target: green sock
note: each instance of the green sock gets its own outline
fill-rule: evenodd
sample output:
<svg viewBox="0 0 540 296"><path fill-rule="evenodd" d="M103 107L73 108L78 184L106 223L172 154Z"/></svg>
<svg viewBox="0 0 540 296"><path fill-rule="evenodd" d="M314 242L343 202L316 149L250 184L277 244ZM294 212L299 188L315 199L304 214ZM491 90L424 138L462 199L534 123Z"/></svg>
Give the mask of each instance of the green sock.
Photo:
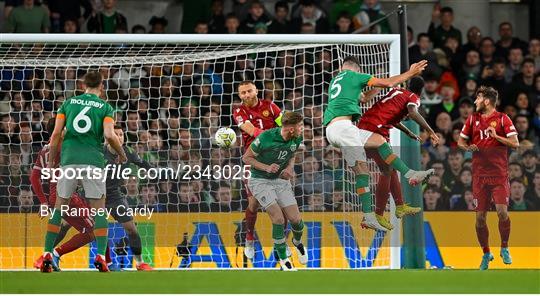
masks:
<svg viewBox="0 0 540 296"><path fill-rule="evenodd" d="M95 215L95 219L94 234L95 234L97 245L97 254L101 255L105 255L106 251L107 243L107 238L108 223L106 217L104 213L103 213Z"/></svg>
<svg viewBox="0 0 540 296"><path fill-rule="evenodd" d="M369 187L369 175L365 174L361 174L356 176L356 190L362 205L362 209L363 213L370 213L373 211L372 208L372 198L371 193Z"/></svg>
<svg viewBox="0 0 540 296"><path fill-rule="evenodd" d="M405 174L411 169L395 154L394 154L391 148L388 143L384 143L384 144L378 147L377 149L379 154L385 162L401 173Z"/></svg>
<svg viewBox="0 0 540 296"><path fill-rule="evenodd" d="M286 251L286 246L284 234L284 225L280 224L273 224L272 229L272 237L274 241L274 247L277 252L279 257L278 259L285 259L287 258Z"/></svg>
<svg viewBox="0 0 540 296"><path fill-rule="evenodd" d="M45 244L44 251L52 253L54 248L54 244L60 230L61 220L61 213L59 209L55 209L52 216L48 221L47 231L46 233L45 240Z"/></svg>
<svg viewBox="0 0 540 296"><path fill-rule="evenodd" d="M301 221L297 224L291 224L292 229L293 233L293 243L296 245L301 242L302 234L303 234L304 224L303 220L299 220Z"/></svg>

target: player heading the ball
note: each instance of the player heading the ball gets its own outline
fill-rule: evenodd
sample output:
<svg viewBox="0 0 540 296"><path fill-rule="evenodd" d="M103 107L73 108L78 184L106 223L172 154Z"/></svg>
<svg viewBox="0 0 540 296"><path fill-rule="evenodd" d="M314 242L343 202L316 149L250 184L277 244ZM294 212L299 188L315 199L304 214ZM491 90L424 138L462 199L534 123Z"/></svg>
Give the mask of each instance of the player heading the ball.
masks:
<svg viewBox="0 0 540 296"><path fill-rule="evenodd" d="M372 199L369 186L369 172L366 161L366 154L364 148L375 148L384 160L395 169L403 174L413 184L419 183L432 173L432 171L413 171L398 157L394 154L386 141L378 141L371 139L373 132L359 129L352 123L360 118L360 95L366 86L379 87L393 87L421 73L427 65L427 61L423 60L410 66L410 70L402 74L383 79L361 72L361 67L357 58L350 56L343 60L341 71L331 81L329 91L329 101L325 111L323 123L326 127L326 135L329 143L341 149L344 159L353 170L356 176L356 191L361 201L364 218L361 225L366 228L383 231L387 231L377 220L372 208Z"/></svg>
<svg viewBox="0 0 540 296"><path fill-rule="evenodd" d="M81 95L65 100L57 112L55 127L50 139L50 150L49 167L53 168L56 161L57 150L62 138L62 133L65 127L65 135L62 142L60 168L69 168L73 169L90 167L94 169L103 169L105 165L105 159L103 153L103 141L104 137L119 156L119 162L123 164L127 159L125 153L114 131L114 108L99 97L102 93L103 89L102 77L100 73L95 71L90 71L84 77L85 93ZM107 245L108 224L105 214L105 199L106 187L103 181L94 179L90 176L85 176L82 180L63 178L58 180L55 210L48 222L47 233L45 237L45 250L41 272L52 272L52 255L54 244L60 230L61 218L61 206L69 204L70 198L77 188L78 182L81 181L87 199L90 206L95 209L100 209L94 219L95 223L94 232L97 243L97 254L94 264L100 272L109 272L104 255Z"/></svg>
<svg viewBox="0 0 540 296"><path fill-rule="evenodd" d="M295 152L302 143L303 123L303 118L301 114L293 112L286 112L282 118L282 127L275 128L265 131L252 142L243 157L244 163L252 166L252 178L248 180L248 186L255 198L266 211L272 222L272 237L274 241L274 248L277 252L281 268L285 271L295 270L287 255L287 248L284 230L284 216L290 221L293 234L292 242L295 247L300 263L305 265L308 261L307 252L301 240L304 227L290 180L294 175L294 168Z"/></svg>

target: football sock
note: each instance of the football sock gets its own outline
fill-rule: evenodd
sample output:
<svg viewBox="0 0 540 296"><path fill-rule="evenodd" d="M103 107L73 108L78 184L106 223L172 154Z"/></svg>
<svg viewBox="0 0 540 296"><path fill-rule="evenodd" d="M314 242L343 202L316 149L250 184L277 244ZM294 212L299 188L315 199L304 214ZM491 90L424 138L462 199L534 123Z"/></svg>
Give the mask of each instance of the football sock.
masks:
<svg viewBox="0 0 540 296"><path fill-rule="evenodd" d="M360 174L356 176L356 191L358 195L362 205L362 209L363 213L371 213L372 211L372 199L370 190L369 185L369 175L367 174Z"/></svg>
<svg viewBox="0 0 540 296"><path fill-rule="evenodd" d="M95 239L94 235L91 231L87 233L78 233L73 236L66 242L60 246L55 249L55 251L59 257L60 256L72 252L82 247L91 242Z"/></svg>
<svg viewBox="0 0 540 296"><path fill-rule="evenodd" d="M489 243L489 231L487 227L487 225L482 225L484 226L478 227L477 225L476 230L478 241L479 243L482 248L484 254L490 252Z"/></svg>
<svg viewBox="0 0 540 296"><path fill-rule="evenodd" d="M500 234L501 240L501 247L503 248L507 248L508 246L508 242L510 233L511 225L510 219L509 217L504 221L499 220L498 226Z"/></svg>
<svg viewBox="0 0 540 296"><path fill-rule="evenodd" d="M59 232L60 232L61 216L61 212L58 208L53 211L52 217L49 219L45 239L45 244L44 251L47 252L51 253L53 252L54 244Z"/></svg>
<svg viewBox="0 0 540 296"><path fill-rule="evenodd" d="M304 228L304 224L303 220L299 220L301 221L297 224L295 224L291 223L292 230L293 234L293 244L296 245L297 245L302 242L301 241L302 236Z"/></svg>
<svg viewBox="0 0 540 296"><path fill-rule="evenodd" d="M395 154L393 152L391 148L388 143L383 144L377 148L377 150L379 154L385 162L401 173L405 174L410 171L410 168Z"/></svg>
<svg viewBox="0 0 540 296"><path fill-rule="evenodd" d="M390 191L397 207L397 205L402 205L404 204L403 197L401 189L401 186L398 174L396 170L392 170L390 182Z"/></svg>
<svg viewBox="0 0 540 296"><path fill-rule="evenodd" d="M142 257L142 247L140 235L137 233L132 234L128 235L129 241L129 245L130 247L135 260L138 264L142 262L143 262Z"/></svg>
<svg viewBox="0 0 540 296"><path fill-rule="evenodd" d="M273 224L272 229L272 237L274 241L274 249L275 249L277 253L279 258L276 259L281 259L283 260L287 258L286 251L286 243L284 235L284 228L282 224Z"/></svg>
<svg viewBox="0 0 540 296"><path fill-rule="evenodd" d="M245 211L246 231L246 240L254 240L254 228L256 223L257 217L257 212L252 212L248 207Z"/></svg>
<svg viewBox="0 0 540 296"><path fill-rule="evenodd" d="M96 238L97 246L97 254L102 255L104 255L107 247L107 243L108 237L107 238L108 229L108 225L106 217L104 213L102 213L98 212L98 213L95 217L95 226L94 234Z"/></svg>
<svg viewBox="0 0 540 296"><path fill-rule="evenodd" d="M387 202L389 197L390 185L391 176L386 176L388 175L381 174L378 180L375 194L376 208L375 210L376 214L381 216L383 215L386 208Z"/></svg>

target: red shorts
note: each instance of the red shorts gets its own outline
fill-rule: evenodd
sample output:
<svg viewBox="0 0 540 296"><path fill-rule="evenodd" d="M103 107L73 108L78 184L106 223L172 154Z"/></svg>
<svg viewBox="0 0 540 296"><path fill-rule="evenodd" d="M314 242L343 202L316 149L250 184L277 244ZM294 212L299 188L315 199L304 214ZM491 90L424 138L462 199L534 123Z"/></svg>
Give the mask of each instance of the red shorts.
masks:
<svg viewBox="0 0 540 296"><path fill-rule="evenodd" d="M496 204L505 205L509 204L510 187L509 182L507 177L484 177L478 176L473 178L472 186L473 192L473 200L475 207L475 211L481 211L481 212L490 210L492 203Z"/></svg>
<svg viewBox="0 0 540 296"><path fill-rule="evenodd" d="M92 232L94 227L94 222L92 218L85 213L80 216L68 216L62 217L66 222L73 227L80 233L85 233ZM79 209L83 208L85 209L89 209L89 207L83 198L76 193L74 193L71 198L69 205L70 209L73 208Z"/></svg>
<svg viewBox="0 0 540 296"><path fill-rule="evenodd" d="M374 133L378 134L384 137L387 142L391 141L390 140L390 129L385 127L378 127L375 125L366 121L360 121L357 125L358 128L361 129L373 132Z"/></svg>

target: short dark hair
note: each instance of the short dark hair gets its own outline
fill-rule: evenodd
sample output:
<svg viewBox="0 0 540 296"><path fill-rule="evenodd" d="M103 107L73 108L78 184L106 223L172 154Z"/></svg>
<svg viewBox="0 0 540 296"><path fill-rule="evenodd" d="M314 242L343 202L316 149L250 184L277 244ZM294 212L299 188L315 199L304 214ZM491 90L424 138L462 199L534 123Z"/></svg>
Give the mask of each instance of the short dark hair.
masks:
<svg viewBox="0 0 540 296"><path fill-rule="evenodd" d="M289 8L288 3L285 1L282 0L277 2L276 3L274 7L274 10L277 11L279 7L280 8L285 8L288 12Z"/></svg>
<svg viewBox="0 0 540 296"><path fill-rule="evenodd" d="M509 183L509 184L518 183L524 186L526 185L524 184L522 179L518 178L512 178Z"/></svg>
<svg viewBox="0 0 540 296"><path fill-rule="evenodd" d="M525 58L522 63L522 66L526 64L527 63L529 63L533 65L534 67L535 65L535 61L531 58L527 57L529 58Z"/></svg>
<svg viewBox="0 0 540 296"><path fill-rule="evenodd" d="M428 34L423 32L424 33L419 33L417 37L417 42L419 42L421 38L425 38L423 37L430 39L429 35Z"/></svg>
<svg viewBox="0 0 540 296"><path fill-rule="evenodd" d="M47 133L50 135L48 136L52 135L53 131L54 131L56 118L54 117L52 118L50 118L47 123Z"/></svg>
<svg viewBox="0 0 540 296"><path fill-rule="evenodd" d="M408 85L408 89L412 92L417 95L420 95L422 92L423 87L424 89L424 83L425 85L424 79L420 76L415 76L410 79Z"/></svg>
<svg viewBox="0 0 540 296"><path fill-rule="evenodd" d="M500 30L503 26L507 25L510 26L511 30L512 28L512 24L510 22L506 21L502 22L499 24L499 28Z"/></svg>
<svg viewBox="0 0 540 296"><path fill-rule="evenodd" d="M441 15L445 13L448 13L453 14L453 9L450 7L447 6L442 8L441 9L440 11Z"/></svg>
<svg viewBox="0 0 540 296"><path fill-rule="evenodd" d="M344 65L347 64L356 65L354 66L360 67L360 62L357 57L352 56L348 56L343 59L343 63Z"/></svg>
<svg viewBox="0 0 540 296"><path fill-rule="evenodd" d="M226 16L226 19L229 19L234 18L239 19L237 15L233 12L230 12L232 13L228 13Z"/></svg>
<svg viewBox="0 0 540 296"><path fill-rule="evenodd" d="M451 149L448 154L448 156L455 155L459 155L463 156L463 152L460 150L456 148L452 149Z"/></svg>
<svg viewBox="0 0 540 296"><path fill-rule="evenodd" d="M423 193L424 194L429 190L433 191L437 193L441 194L441 189L435 185L431 184L433 185L427 185Z"/></svg>
<svg viewBox="0 0 540 296"><path fill-rule="evenodd" d="M83 81L87 88L96 88L100 86L102 82L103 79L101 73L100 73L97 71L90 71L84 75L84 79Z"/></svg>
<svg viewBox="0 0 540 296"><path fill-rule="evenodd" d="M115 124L113 129L115 129L113 130L119 129L123 131L124 131L124 128L119 124Z"/></svg>
<svg viewBox="0 0 540 296"><path fill-rule="evenodd" d="M486 41L490 41L493 45L495 45L495 41L492 39L494 38L492 38L488 36L489 37L483 37L480 42L480 46L481 45Z"/></svg>
<svg viewBox="0 0 540 296"><path fill-rule="evenodd" d="M248 80L243 80L245 81L241 81L238 85L238 89L241 86L248 85L252 85L256 86L255 82Z"/></svg>
<svg viewBox="0 0 540 296"><path fill-rule="evenodd" d="M303 121L303 116L299 113L290 111L286 111L282 116L282 117L281 121L283 126L288 125L295 125Z"/></svg>
<svg viewBox="0 0 540 296"><path fill-rule="evenodd" d="M498 96L498 91L492 87L481 85L476 92L476 96L482 94L482 96L490 100L490 101L494 106L497 104Z"/></svg>
<svg viewBox="0 0 540 296"><path fill-rule="evenodd" d="M413 27L407 26L407 31L411 33L412 34L414 34L414 32L412 28Z"/></svg>

